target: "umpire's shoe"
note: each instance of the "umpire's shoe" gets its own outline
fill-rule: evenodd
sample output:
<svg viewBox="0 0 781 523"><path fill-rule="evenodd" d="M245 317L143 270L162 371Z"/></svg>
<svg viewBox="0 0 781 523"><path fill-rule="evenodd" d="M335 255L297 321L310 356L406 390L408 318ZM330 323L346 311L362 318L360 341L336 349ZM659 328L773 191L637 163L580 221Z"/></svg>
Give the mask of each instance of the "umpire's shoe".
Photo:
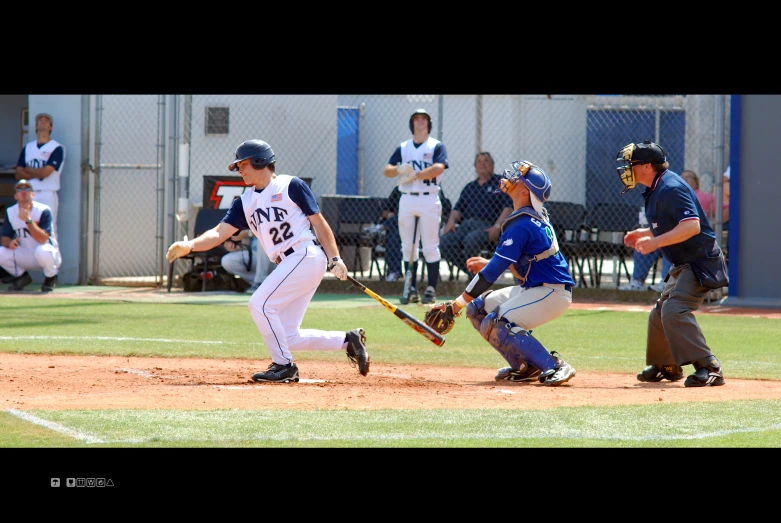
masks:
<svg viewBox="0 0 781 523"><path fill-rule="evenodd" d="M664 379L671 381L677 381L684 378L683 370L680 366L674 365L649 365L641 373L637 374L637 379L642 382L658 382Z"/></svg>
<svg viewBox="0 0 781 523"><path fill-rule="evenodd" d="M366 338L364 329L360 328L346 332L346 341L347 343L346 352L348 359L353 367L357 364L360 374L364 376L368 375L370 364L370 357L365 346Z"/></svg>
<svg viewBox="0 0 781 523"><path fill-rule="evenodd" d="M697 360L692 363L695 368L695 373L687 377L684 383L685 387L719 386L724 384L725 382L719 361L713 355L709 357Z"/></svg>
<svg viewBox="0 0 781 523"><path fill-rule="evenodd" d="M10 291L19 291L23 290L25 286L32 282L32 278L26 270L19 276L12 280L12 282L8 289Z"/></svg>
<svg viewBox="0 0 781 523"><path fill-rule="evenodd" d="M272 362L269 366L266 371L257 373L252 376L252 379L256 382L279 382L283 383L294 382L299 382L299 376L297 364L293 363L285 365L279 364Z"/></svg>
<svg viewBox="0 0 781 523"><path fill-rule="evenodd" d="M557 386L568 381L576 375L576 369L558 356L556 351L550 351L556 361L556 366L552 369L542 372L537 379L544 385L549 386Z"/></svg>
<svg viewBox="0 0 781 523"><path fill-rule="evenodd" d="M497 381L501 381L505 380L513 382L530 382L535 380L541 374L541 370L536 367L529 365L526 363L522 363L519 369L516 370L511 367L505 367L498 369L495 379Z"/></svg>

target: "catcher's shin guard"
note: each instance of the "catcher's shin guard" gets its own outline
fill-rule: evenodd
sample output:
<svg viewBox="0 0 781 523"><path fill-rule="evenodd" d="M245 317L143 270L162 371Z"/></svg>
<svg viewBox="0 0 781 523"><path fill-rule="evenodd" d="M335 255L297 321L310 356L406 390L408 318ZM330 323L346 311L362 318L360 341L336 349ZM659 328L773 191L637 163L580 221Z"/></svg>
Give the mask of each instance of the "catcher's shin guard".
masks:
<svg viewBox="0 0 781 523"><path fill-rule="evenodd" d="M527 362L543 372L555 368L557 363L555 358L546 350L542 344L527 331L523 330L513 333L512 328L516 326L501 318L490 331L488 339L489 344L497 350L514 369L518 369Z"/></svg>

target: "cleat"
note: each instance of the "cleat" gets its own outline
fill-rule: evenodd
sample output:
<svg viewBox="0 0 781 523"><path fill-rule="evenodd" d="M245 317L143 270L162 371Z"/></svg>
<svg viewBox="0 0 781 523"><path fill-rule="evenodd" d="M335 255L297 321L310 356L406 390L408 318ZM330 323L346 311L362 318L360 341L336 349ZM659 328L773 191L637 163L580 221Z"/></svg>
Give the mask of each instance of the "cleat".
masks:
<svg viewBox="0 0 781 523"><path fill-rule="evenodd" d="M272 362L269 366L266 371L257 373L252 376L253 381L258 382L278 382L282 383L299 382L299 376L297 364L293 363L285 365L278 364Z"/></svg>
<svg viewBox="0 0 781 523"><path fill-rule="evenodd" d="M658 382L664 379L671 381L678 381L684 377L683 370L682 368L676 365L667 365L663 366L655 365L649 365L641 373L637 374L638 381L645 382Z"/></svg>
<svg viewBox="0 0 781 523"><path fill-rule="evenodd" d="M347 342L346 353L349 361L354 368L357 365L361 375L365 376L368 374L370 365L370 357L365 345L366 339L364 328L357 328L346 333Z"/></svg>
<svg viewBox="0 0 781 523"><path fill-rule="evenodd" d="M551 351L551 353L555 358L558 364L553 368L541 373L537 379L544 385L549 386L557 386L568 381L576 375L576 369L559 357L555 355L557 351Z"/></svg>
<svg viewBox="0 0 781 523"><path fill-rule="evenodd" d="M541 370L524 362L519 370L515 370L511 367L506 367L498 369L495 379L497 381L501 381L505 380L513 382L531 382L541 374Z"/></svg>
<svg viewBox="0 0 781 523"><path fill-rule="evenodd" d="M421 301L422 304L431 304L435 302L436 298L436 292L433 286L428 286Z"/></svg>
<svg viewBox="0 0 781 523"><path fill-rule="evenodd" d="M10 291L19 291L23 290L25 286L32 282L32 278L29 273L25 271L19 276L13 279L11 284L8 289Z"/></svg>
<svg viewBox="0 0 781 523"><path fill-rule="evenodd" d="M58 277L55 275L51 277L46 277L43 283L41 288L41 292L49 292L53 291L57 284Z"/></svg>
<svg viewBox="0 0 781 523"><path fill-rule="evenodd" d="M692 362L695 369L695 373L687 377L684 386L688 387L720 386L725 384L725 382L719 362L713 355L705 359Z"/></svg>

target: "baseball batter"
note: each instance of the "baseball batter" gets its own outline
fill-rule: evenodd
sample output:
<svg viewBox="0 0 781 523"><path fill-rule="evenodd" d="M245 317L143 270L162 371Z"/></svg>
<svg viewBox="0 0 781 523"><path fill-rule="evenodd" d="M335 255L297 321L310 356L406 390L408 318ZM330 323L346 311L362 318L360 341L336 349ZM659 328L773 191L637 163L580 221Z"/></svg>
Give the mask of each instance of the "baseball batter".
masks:
<svg viewBox="0 0 781 523"><path fill-rule="evenodd" d="M408 300L402 299L401 304L411 302L434 303L439 276L439 265L441 258L439 247L439 234L442 211L442 204L440 198L440 183L443 172L449 167L446 147L442 142L429 136L432 126L431 116L423 109L418 109L409 117L409 127L413 135L413 139L402 142L394 151L384 170L385 177L395 177L401 193L398 212L398 221L405 272L411 269L412 279L411 292ZM426 264L428 284L424 295L421 301L416 285L417 259L419 241L422 246L422 251Z"/></svg>
<svg viewBox="0 0 781 523"><path fill-rule="evenodd" d="M484 338L511 365L498 370L495 380L530 381L536 378L544 385L557 386L568 381L575 376L576 370L553 352L549 352L532 334L532 330L561 316L567 311L572 301L572 288L575 284L566 261L559 251L557 239L543 204L550 197L551 183L547 174L540 168L526 161L514 161L511 170L505 170L499 189L510 196L513 202L513 211L502 223L499 244L490 260L480 257L470 257L466 264L470 272L477 273L465 290L456 300L432 306L431 310L451 310L456 317L465 307L467 317ZM516 285L492 291L490 287L508 268L514 276Z"/></svg>
<svg viewBox="0 0 781 523"><path fill-rule="evenodd" d="M270 146L262 140L249 140L239 145L235 152L235 160L227 167L231 171L238 171L246 184L255 187L255 191L245 191L241 197L234 200L224 219L215 227L192 240L175 242L168 248L167 257L169 263L192 251L206 251L222 243L240 230L250 229L270 259L276 261L277 266L265 279L249 300L249 310L270 354L272 362L267 369L252 376L255 382L299 382L299 372L291 352L305 350L345 350L349 360L365 376L369 372L370 360L365 344L365 331L360 327L347 332L300 328L307 307L328 268L339 280L347 280L347 268L340 256L332 230L321 214L314 195L308 185L298 177L275 173L275 155Z"/></svg>
<svg viewBox="0 0 781 523"><path fill-rule="evenodd" d="M64 166L65 154L65 146L50 138L53 127L53 117L43 112L35 116L36 139L28 142L20 153L17 163L15 176L16 180L27 179L35 192L35 200L46 205L51 209L54 224L56 225L58 213L58 191L60 187L60 177Z"/></svg>

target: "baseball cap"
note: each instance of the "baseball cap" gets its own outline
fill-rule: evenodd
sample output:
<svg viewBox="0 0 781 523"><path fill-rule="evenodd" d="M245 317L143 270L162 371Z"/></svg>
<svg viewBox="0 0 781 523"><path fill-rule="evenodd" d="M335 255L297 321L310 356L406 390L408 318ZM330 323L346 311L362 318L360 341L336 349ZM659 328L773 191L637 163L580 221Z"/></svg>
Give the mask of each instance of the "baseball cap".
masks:
<svg viewBox="0 0 781 523"><path fill-rule="evenodd" d="M633 152L631 160L643 163L652 163L657 164L666 162L666 154L664 150L660 145L645 139L644 141L637 143Z"/></svg>
<svg viewBox="0 0 781 523"><path fill-rule="evenodd" d="M44 117L50 120L50 121L53 126L53 118L50 114L46 113L38 113L35 117L35 121L37 124L37 122L40 118L44 118Z"/></svg>
<svg viewBox="0 0 781 523"><path fill-rule="evenodd" d="M15 190L21 187L28 187L32 189L33 189L31 184L25 179L21 179L16 182L14 189L16 189Z"/></svg>

